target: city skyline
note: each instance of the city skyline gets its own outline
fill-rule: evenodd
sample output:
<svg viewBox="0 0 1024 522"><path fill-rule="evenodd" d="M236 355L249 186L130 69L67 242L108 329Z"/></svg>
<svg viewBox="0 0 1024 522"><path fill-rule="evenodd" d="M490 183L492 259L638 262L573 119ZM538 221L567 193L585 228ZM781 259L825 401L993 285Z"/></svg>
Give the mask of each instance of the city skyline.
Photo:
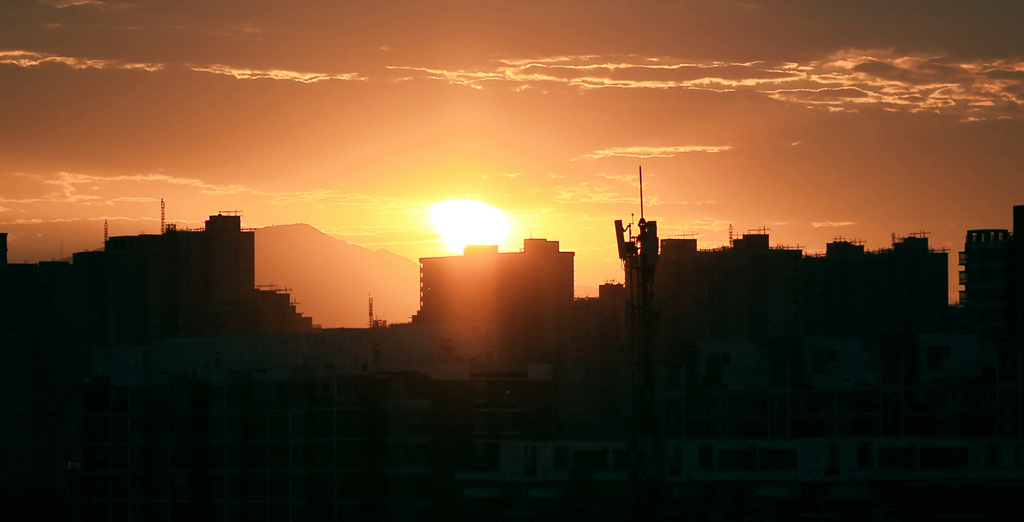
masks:
<svg viewBox="0 0 1024 522"><path fill-rule="evenodd" d="M274 6L247 13L236 5L22 1L0 7L0 90L7 101L0 108L0 227L7 231L11 262L44 260L102 246L103 220L109 220L111 236L158 232L160 198L167 200L167 221L194 228L213 211L239 209L250 227L303 222L356 245L389 250L412 260L449 254L428 219L431 206L449 199L471 199L499 207L509 216L512 228L501 249L515 249L528 237L553 239L576 254L576 283L591 286L622 277L611 235L611 222L637 212L636 167L643 164L648 217L659 221L663 238L695 232L704 246L727 244L730 223L738 233L767 226L774 242L820 251L836 236L864 240L869 249L887 248L891 236L930 231L932 246L958 252L968 229L1009 227L1006 209L1024 198L1020 180L1024 59L1020 5L861 2L846 6L798 2L643 2L629 4L467 3Z"/></svg>
<svg viewBox="0 0 1024 522"><path fill-rule="evenodd" d="M870 253L854 242L831 242L826 256L803 256L795 249L771 249L767 234L744 234L729 248L699 251L696 239L658 239L656 222L638 223L639 233L618 243L631 283L602 285L598 299L573 299L574 256L554 241L527 239L521 252L500 253L496 247L470 247L465 255L423 259L420 310L410 323L390 323L368 309L368 323L356 328L323 328L299 312L287 288L255 286L257 234L231 213L210 216L202 230L167 229L164 234L112 237L104 251L75 254L74 263L0 264L0 345L3 349L4 431L0 491L14 512L32 509L46 519L93 520L349 520L522 518L531 520L700 518L710 520L1000 518L1013 511L1024 470L1022 446L1022 240L1007 230L971 230L962 255L964 306L946 307L945 252L929 250L927 237L904 237L886 251ZM1012 208L1013 230L1024 230L1024 204ZM316 255L307 251L290 260L298 265Z"/></svg>

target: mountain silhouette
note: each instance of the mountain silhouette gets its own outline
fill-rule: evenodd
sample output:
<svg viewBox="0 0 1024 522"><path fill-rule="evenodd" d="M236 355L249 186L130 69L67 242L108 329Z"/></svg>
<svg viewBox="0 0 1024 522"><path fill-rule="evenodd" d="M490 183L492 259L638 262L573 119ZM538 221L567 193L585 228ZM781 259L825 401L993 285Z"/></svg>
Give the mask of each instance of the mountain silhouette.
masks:
<svg viewBox="0 0 1024 522"><path fill-rule="evenodd" d="M294 300L299 302L298 310L325 327L365 327L367 323L367 298L373 296L375 315L391 322L406 322L419 308L419 268L416 262L383 249L372 250L334 238L307 224L291 224L263 228L255 230L255 279L257 285L275 284L290 289Z"/></svg>

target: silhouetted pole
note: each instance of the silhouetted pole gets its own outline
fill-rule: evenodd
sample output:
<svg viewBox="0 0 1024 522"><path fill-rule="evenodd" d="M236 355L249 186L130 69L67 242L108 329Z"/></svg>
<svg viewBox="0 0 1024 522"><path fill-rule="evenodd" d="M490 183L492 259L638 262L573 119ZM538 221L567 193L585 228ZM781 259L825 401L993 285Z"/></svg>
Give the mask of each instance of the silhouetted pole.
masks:
<svg viewBox="0 0 1024 522"><path fill-rule="evenodd" d="M621 220L615 221L619 257L622 261L631 298L628 319L631 337L631 345L636 361L633 386L634 400L631 444L632 464L631 475L639 520L656 520L662 512L662 485L664 454L664 444L660 418L656 411L656 387L653 360L659 308L653 294L654 277L659 245L656 221L646 221L643 216L642 199L642 174L641 170L641 216L634 236L631 223L628 236Z"/></svg>

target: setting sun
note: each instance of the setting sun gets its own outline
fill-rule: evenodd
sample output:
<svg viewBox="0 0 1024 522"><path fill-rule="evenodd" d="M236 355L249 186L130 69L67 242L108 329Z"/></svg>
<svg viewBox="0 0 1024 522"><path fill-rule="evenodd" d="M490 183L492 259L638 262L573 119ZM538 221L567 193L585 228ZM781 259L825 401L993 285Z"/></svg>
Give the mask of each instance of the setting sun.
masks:
<svg viewBox="0 0 1024 522"><path fill-rule="evenodd" d="M497 245L504 239L509 230L509 220L500 209L482 202L463 200L448 200L434 206L431 211L431 220L437 232L450 250L457 253L462 253L466 246L475 244L486 245Z"/></svg>

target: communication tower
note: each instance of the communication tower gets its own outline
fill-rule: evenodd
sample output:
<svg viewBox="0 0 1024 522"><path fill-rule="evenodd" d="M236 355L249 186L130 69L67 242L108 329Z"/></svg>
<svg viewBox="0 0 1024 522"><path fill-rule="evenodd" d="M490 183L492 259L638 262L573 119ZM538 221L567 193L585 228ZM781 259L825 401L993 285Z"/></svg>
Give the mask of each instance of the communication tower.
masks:
<svg viewBox="0 0 1024 522"><path fill-rule="evenodd" d="M631 475L638 512L642 516L641 520L654 520L661 515L664 442L660 417L656 412L657 399L654 366L655 336L660 308L653 291L655 268L658 262L659 246L656 221L646 221L643 212L642 167L639 171L640 181L640 221L625 228L621 219L615 221L618 253L625 272L626 284L630 293L628 317L632 351L635 358L635 366L633 382L634 404L631 445L632 461Z"/></svg>

